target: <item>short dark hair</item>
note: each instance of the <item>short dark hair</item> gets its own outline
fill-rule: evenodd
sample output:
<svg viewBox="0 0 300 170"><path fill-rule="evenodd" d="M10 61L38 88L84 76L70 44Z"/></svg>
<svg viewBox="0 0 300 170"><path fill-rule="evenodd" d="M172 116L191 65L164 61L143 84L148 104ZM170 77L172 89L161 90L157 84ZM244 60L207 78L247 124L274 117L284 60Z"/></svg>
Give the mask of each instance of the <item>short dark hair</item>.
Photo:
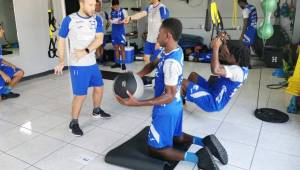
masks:
<svg viewBox="0 0 300 170"><path fill-rule="evenodd" d="M250 63L250 49L244 45L242 41L238 40L228 40L227 43L227 47L230 53L231 54L233 55L237 63L242 67L249 67Z"/></svg>
<svg viewBox="0 0 300 170"><path fill-rule="evenodd" d="M180 38L182 33L182 24L180 20L176 18L167 18L169 19L165 19L162 23L161 28L167 29L172 35L175 41L179 41Z"/></svg>
<svg viewBox="0 0 300 170"><path fill-rule="evenodd" d="M117 5L119 5L119 3L120 5L119 0L112 0L112 6Z"/></svg>

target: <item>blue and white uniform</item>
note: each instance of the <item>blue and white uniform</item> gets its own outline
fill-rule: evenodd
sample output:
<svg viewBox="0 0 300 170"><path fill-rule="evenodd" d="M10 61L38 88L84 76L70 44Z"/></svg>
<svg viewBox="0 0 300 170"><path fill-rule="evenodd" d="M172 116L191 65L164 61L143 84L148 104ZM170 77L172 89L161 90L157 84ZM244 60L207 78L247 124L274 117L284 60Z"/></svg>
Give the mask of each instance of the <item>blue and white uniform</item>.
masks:
<svg viewBox="0 0 300 170"><path fill-rule="evenodd" d="M160 27L163 21L164 20L168 18L169 18L169 11L165 5L161 3L160 3L155 6L153 5L147 6L144 10L146 13L147 11L148 19L148 30L147 39L144 45L144 54L147 55L153 55L155 50L155 45L157 41L158 36Z"/></svg>
<svg viewBox="0 0 300 170"><path fill-rule="evenodd" d="M72 83L73 92L75 96L81 96L86 95L89 87L99 87L103 86L103 82L101 73L96 62L95 55L95 51L93 51L80 59L80 60L75 59L74 54L75 49L81 50L87 48L95 39L97 33L103 33L103 23L100 17L95 15L90 17L83 17L78 14L80 13L74 13L64 18L59 32L59 36L63 38L69 38L70 42L70 60L69 58L70 66L70 71Z"/></svg>
<svg viewBox="0 0 300 170"><path fill-rule="evenodd" d="M2 52L2 48L0 44L0 64L2 64L3 57Z"/></svg>
<svg viewBox="0 0 300 170"><path fill-rule="evenodd" d="M101 17L103 24L104 27L106 26L109 21L109 14L106 12L101 10L100 12L96 12L96 15L100 17ZM105 33L102 46L105 47L106 44L109 38L107 38L106 34L106 30L104 29L103 30L104 35Z"/></svg>
<svg viewBox="0 0 300 170"><path fill-rule="evenodd" d="M0 94L2 94L4 89L3 89L5 85L5 82L3 78L2 77L1 75L0 77ZM2 62L3 58L1 44L0 46L0 65L2 65Z"/></svg>
<svg viewBox="0 0 300 170"><path fill-rule="evenodd" d="M165 90L166 86L177 86L177 92L175 97L172 102L167 104L161 105L156 105L153 107L152 118L152 122L149 133L148 138L148 145L153 148L159 149L173 146L173 137L182 135L182 121L183 111L182 100L180 96L180 91L182 83L183 77L183 52L180 47L168 53L162 51L159 56L159 62L156 69L155 76L155 97L163 96L165 94Z"/></svg>
<svg viewBox="0 0 300 170"><path fill-rule="evenodd" d="M195 103L199 107L205 111L210 112L221 111L228 103L237 90L242 86L248 75L248 68L235 65L230 66L224 66L226 71L226 77L218 77L212 84L199 75L197 84L190 82L186 90L186 99L191 102Z"/></svg>
<svg viewBox="0 0 300 170"><path fill-rule="evenodd" d="M248 4L243 11L243 18L248 20L248 24L246 30L246 31L243 38L243 42L246 46L250 46L254 44L256 37L257 31L256 26L257 28L257 12L255 6Z"/></svg>
<svg viewBox="0 0 300 170"><path fill-rule="evenodd" d="M111 14L112 30L112 44L115 45L126 45L126 40L125 25L124 23L120 24L117 22L122 21L127 17L127 11L124 9L120 8L119 10L113 10L112 9Z"/></svg>
<svg viewBox="0 0 300 170"><path fill-rule="evenodd" d="M0 48L0 71L4 72L7 75L12 79L18 71L22 70L18 68L15 69L3 63L2 62L3 58L1 45ZM3 94L5 90L5 88L4 88L6 84L5 80L1 77L3 76L0 76L0 94Z"/></svg>

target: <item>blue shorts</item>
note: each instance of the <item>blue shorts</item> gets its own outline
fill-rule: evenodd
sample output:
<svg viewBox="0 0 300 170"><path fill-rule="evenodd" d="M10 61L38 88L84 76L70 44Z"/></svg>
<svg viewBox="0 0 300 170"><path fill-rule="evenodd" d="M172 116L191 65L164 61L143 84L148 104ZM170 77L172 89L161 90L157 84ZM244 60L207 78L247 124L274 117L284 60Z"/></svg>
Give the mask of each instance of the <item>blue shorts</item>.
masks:
<svg viewBox="0 0 300 170"><path fill-rule="evenodd" d="M198 82L195 84L194 82L190 82L186 90L186 100L194 103L203 110L207 112L214 112L219 110L217 106L216 105L215 98L212 94L210 88L210 86L207 80L200 76L198 76Z"/></svg>
<svg viewBox="0 0 300 170"><path fill-rule="evenodd" d="M70 66L70 72L72 85L73 93L76 96L83 96L87 95L88 89L90 87L101 87L104 85L101 72L100 71L98 67L98 65L94 65L90 66Z"/></svg>
<svg viewBox="0 0 300 170"><path fill-rule="evenodd" d="M118 45L126 45L126 39L125 32L119 33L121 32L115 32L117 33L112 33L112 44L113 46Z"/></svg>
<svg viewBox="0 0 300 170"><path fill-rule="evenodd" d="M12 79L15 75L18 72L22 70L18 68L17 67L15 71L12 67L2 64L0 67L0 70L4 72L6 74ZM3 94L3 88L6 84L5 80L1 77L3 76L0 76L0 94Z"/></svg>
<svg viewBox="0 0 300 170"><path fill-rule="evenodd" d="M165 107L161 106L154 106L153 110L152 119L152 124L151 124L148 136L148 146L149 146L156 149L168 148L173 146L173 138L176 137L182 136L182 121L183 111L182 102L180 105L175 99L173 102L169 104Z"/></svg>
<svg viewBox="0 0 300 170"><path fill-rule="evenodd" d="M251 27L248 27L247 30L244 35L243 40L244 45L248 46L249 47L255 43L256 36L257 32L255 28Z"/></svg>
<svg viewBox="0 0 300 170"><path fill-rule="evenodd" d="M144 54L150 56L154 55L155 49L155 47L156 43L152 43L147 41L144 43Z"/></svg>

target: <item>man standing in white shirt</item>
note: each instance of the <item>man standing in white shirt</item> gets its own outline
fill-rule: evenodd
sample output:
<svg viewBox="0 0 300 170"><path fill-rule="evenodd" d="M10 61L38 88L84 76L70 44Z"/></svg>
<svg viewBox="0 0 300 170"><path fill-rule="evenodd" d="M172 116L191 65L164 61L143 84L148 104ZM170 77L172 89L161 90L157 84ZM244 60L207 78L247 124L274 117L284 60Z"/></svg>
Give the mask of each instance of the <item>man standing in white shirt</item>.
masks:
<svg viewBox="0 0 300 170"><path fill-rule="evenodd" d="M148 30L147 39L144 45L144 61L149 64L150 60L150 56L151 57L154 55L155 49L155 45L156 45L159 32L159 29L162 23L165 19L169 18L169 11L165 5L161 3L160 4L160 0L150 0L150 5L145 8L144 9L144 10L138 13L133 15L126 18L125 23L128 23L132 20L138 20L146 16L148 16ZM155 58L151 58L152 62Z"/></svg>
<svg viewBox="0 0 300 170"><path fill-rule="evenodd" d="M71 112L72 119L69 125L69 127L73 135L78 136L83 136L83 131L79 128L78 119L82 105L86 97L87 93L89 87L93 87L93 101L94 107L92 115L95 118L110 118L111 116L103 111L100 107L103 95L103 83L102 76L95 59L95 51L103 42L103 23L100 17L95 15L96 0L79 0L80 4L80 8L79 12L70 15L64 18L59 34L58 46L59 64L55 68L55 74L61 74L65 65L64 52L66 38L68 37L70 44L70 72L74 97L72 104L72 114Z"/></svg>

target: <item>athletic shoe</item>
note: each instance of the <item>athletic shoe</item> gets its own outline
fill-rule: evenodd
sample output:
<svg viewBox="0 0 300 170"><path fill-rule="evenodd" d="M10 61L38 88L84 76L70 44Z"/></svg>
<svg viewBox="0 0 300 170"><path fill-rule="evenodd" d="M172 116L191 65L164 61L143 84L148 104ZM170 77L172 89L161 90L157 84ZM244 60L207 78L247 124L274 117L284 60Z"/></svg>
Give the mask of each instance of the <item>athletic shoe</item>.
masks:
<svg viewBox="0 0 300 170"><path fill-rule="evenodd" d="M196 152L197 158L198 156L198 161L197 165L199 169L208 170L219 170L219 168L215 162L212 155L211 154L208 148L206 147L203 148Z"/></svg>
<svg viewBox="0 0 300 170"><path fill-rule="evenodd" d="M204 138L203 141L204 146L206 146L211 152L222 164L226 165L228 162L228 157L227 153L225 149L215 135L209 135Z"/></svg>
<svg viewBox="0 0 300 170"><path fill-rule="evenodd" d="M111 117L111 115L105 112L101 109L99 108L95 108L92 113L91 115L93 115L91 116L97 119L101 118L106 119L112 118Z"/></svg>
<svg viewBox="0 0 300 170"><path fill-rule="evenodd" d="M11 92L7 94L2 94L1 96L2 100L4 100L12 98L16 98L20 96L20 94L15 93Z"/></svg>
<svg viewBox="0 0 300 170"><path fill-rule="evenodd" d="M76 124L71 125L71 124L70 122L69 128L73 135L76 136L82 136L83 134L83 132L79 126L80 125L76 123Z"/></svg>
<svg viewBox="0 0 300 170"><path fill-rule="evenodd" d="M113 68L120 68L122 66L120 64L116 63L110 67Z"/></svg>
<svg viewBox="0 0 300 170"><path fill-rule="evenodd" d="M124 64L122 64L121 68L123 69L121 70L126 70L126 65Z"/></svg>

